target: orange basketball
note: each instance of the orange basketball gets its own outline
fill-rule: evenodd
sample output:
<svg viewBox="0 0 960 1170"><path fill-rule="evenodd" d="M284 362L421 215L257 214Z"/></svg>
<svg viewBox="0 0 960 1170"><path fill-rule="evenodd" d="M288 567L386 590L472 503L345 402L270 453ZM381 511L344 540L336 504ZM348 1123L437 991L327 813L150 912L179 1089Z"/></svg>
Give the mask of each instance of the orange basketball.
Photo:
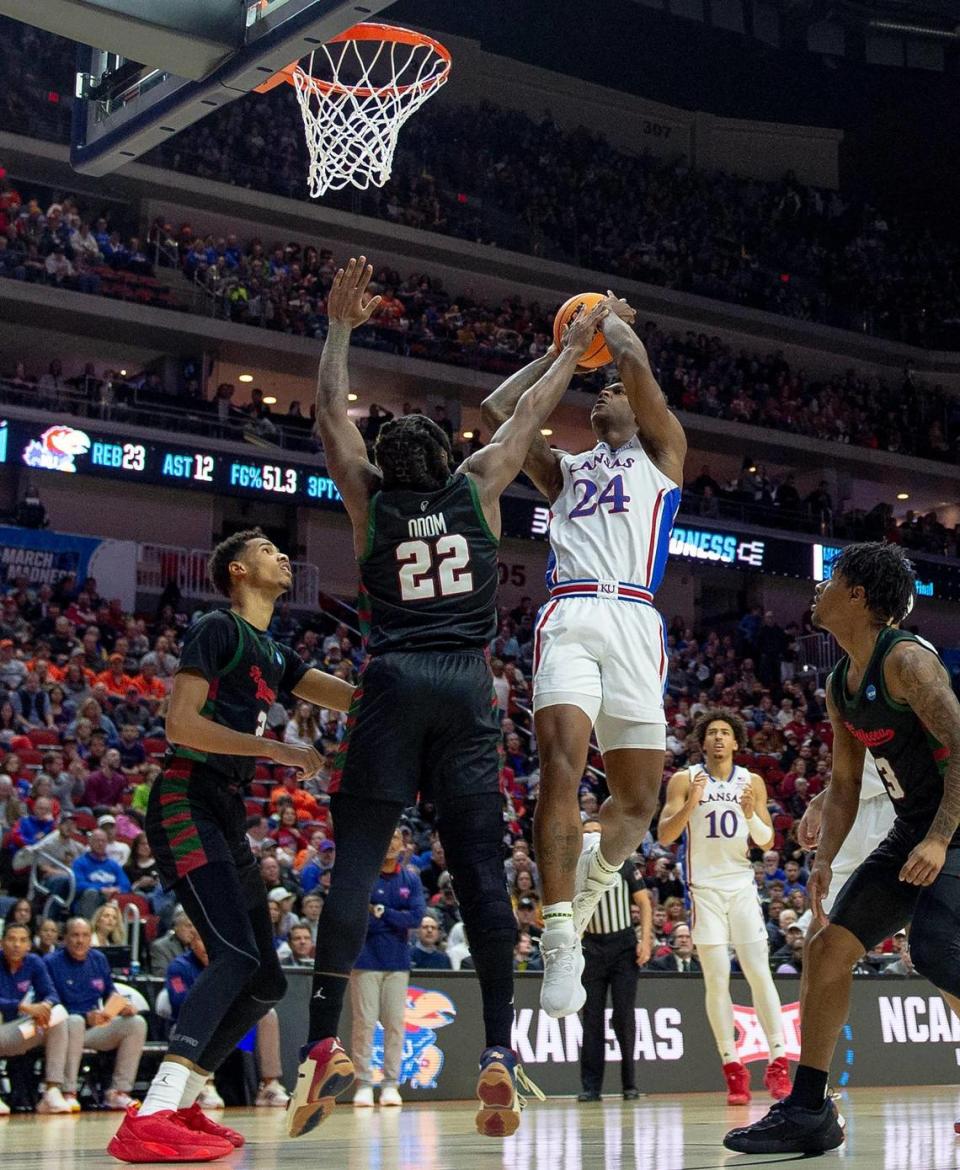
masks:
<svg viewBox="0 0 960 1170"><path fill-rule="evenodd" d="M583 313L589 313L597 304L605 299L604 294L593 292L584 292L571 297L559 309L555 317L553 328L554 343L561 347L564 330L571 319L582 306ZM609 363L613 360L602 333L598 330L593 341L581 357L577 368L583 370L591 370Z"/></svg>

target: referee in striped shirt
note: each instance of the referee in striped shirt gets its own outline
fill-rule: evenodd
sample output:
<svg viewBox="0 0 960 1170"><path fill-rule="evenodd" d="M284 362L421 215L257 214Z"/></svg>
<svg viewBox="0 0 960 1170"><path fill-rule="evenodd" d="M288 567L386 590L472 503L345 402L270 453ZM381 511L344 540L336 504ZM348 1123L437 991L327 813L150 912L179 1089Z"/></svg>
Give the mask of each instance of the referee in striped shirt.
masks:
<svg viewBox="0 0 960 1170"><path fill-rule="evenodd" d="M612 1026L621 1051L621 1081L624 1100L635 1100L639 1095L635 1081L635 1006L639 967L649 959L652 943L652 911L648 892L636 873L635 864L628 860L621 869L619 882L605 892L587 926L583 939L585 965L582 981L587 995L582 1017L583 1035L581 1054L581 1073L582 1091L577 1098L581 1103L601 1100L605 1061L605 1014L609 989L612 1001ZM638 941L631 914L632 904L640 907L642 941ZM600 831L599 821L588 821L583 826L585 834Z"/></svg>

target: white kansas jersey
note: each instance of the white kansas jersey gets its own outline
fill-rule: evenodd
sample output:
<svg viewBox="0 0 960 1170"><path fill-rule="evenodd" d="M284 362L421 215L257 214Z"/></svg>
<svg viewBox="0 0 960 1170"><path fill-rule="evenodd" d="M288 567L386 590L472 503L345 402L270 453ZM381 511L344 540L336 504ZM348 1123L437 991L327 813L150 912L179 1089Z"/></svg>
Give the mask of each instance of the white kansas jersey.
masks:
<svg viewBox="0 0 960 1170"><path fill-rule="evenodd" d="M887 791L879 772L871 752L866 750L865 754L860 793L860 802L882 795L887 795Z"/></svg>
<svg viewBox="0 0 960 1170"><path fill-rule="evenodd" d="M749 770L735 765L728 780L716 780L699 764L689 770L691 783L700 773L708 778L699 805L693 811L684 834L684 858L685 880L691 886L712 886L720 882L730 885L753 882L753 870L748 853L748 824L740 806L741 795L752 785Z"/></svg>
<svg viewBox="0 0 960 1170"><path fill-rule="evenodd" d="M552 596L598 596L650 603L663 577L668 554L670 535L682 490L651 461L636 435L616 451L601 441L590 451L560 458L563 486L551 509L550 535L551 549L546 582Z"/></svg>

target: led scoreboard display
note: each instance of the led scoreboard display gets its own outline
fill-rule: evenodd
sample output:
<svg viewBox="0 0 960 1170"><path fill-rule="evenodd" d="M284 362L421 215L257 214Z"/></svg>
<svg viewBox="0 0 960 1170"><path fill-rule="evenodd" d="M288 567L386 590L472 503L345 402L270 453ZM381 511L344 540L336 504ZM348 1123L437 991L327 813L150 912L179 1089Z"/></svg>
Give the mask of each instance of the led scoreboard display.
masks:
<svg viewBox="0 0 960 1170"><path fill-rule="evenodd" d="M296 505L343 511L342 499L333 481L324 473L268 456L238 455L164 443L116 437L70 423L56 423L43 429L38 423L0 419L0 464L19 465L43 470L281 501ZM670 539L670 558L808 580L828 578L842 547L765 535L758 536L692 525L681 514ZM514 496L501 499L503 536L544 541L549 536L550 510L540 501ZM960 566L914 555L917 571L917 592L921 596L960 602Z"/></svg>
<svg viewBox="0 0 960 1170"><path fill-rule="evenodd" d="M7 453L0 452L0 460L45 470L104 477L131 482L139 482L263 498L342 509L341 497L332 480L324 474L311 472L307 468L269 458L230 455L162 443L144 442L103 435L71 424L57 424L42 430L28 423L10 420L1 429Z"/></svg>

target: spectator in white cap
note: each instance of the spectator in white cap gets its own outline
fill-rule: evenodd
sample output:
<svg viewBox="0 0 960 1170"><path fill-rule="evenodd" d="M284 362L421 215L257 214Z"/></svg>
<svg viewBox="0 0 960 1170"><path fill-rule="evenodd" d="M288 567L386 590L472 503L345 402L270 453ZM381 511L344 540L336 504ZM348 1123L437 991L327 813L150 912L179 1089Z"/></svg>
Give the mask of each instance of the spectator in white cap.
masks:
<svg viewBox="0 0 960 1170"><path fill-rule="evenodd" d="M122 867L126 866L130 857L130 846L117 838L117 819L111 812L100 816L97 821L97 826L103 830L107 837L107 856L115 861Z"/></svg>

